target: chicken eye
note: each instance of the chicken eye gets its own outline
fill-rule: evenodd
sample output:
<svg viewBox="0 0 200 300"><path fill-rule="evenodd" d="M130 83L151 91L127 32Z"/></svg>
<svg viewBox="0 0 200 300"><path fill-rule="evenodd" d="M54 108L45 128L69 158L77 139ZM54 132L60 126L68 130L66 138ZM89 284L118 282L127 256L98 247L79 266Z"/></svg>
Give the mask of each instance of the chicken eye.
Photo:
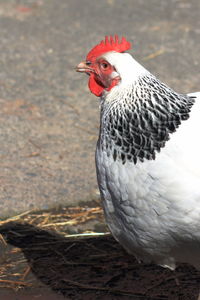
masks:
<svg viewBox="0 0 200 300"><path fill-rule="evenodd" d="M103 62L101 65L103 69L107 69L109 65L107 64L109 63Z"/></svg>

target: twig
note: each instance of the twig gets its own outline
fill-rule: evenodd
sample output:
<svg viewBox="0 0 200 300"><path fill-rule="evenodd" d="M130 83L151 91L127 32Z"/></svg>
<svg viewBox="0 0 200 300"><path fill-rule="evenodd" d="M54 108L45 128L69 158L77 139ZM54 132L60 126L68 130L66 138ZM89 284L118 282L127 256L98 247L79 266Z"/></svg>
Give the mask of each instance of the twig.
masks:
<svg viewBox="0 0 200 300"><path fill-rule="evenodd" d="M137 294L129 292L122 290L113 289L101 287L86 285L88 284L83 284L78 282L72 281L68 279L63 279L63 281L74 286L76 286L83 289L96 290L101 291L105 291L111 293L130 296L135 296L143 298L146 297L145 295L141 294Z"/></svg>
<svg viewBox="0 0 200 300"><path fill-rule="evenodd" d="M7 223L11 221L15 221L21 218L21 217L26 215L30 213L31 211L32 213L32 210L28 210L30 211L27 211L13 217L7 219L3 221L0 221L0 225L6 224Z"/></svg>
<svg viewBox="0 0 200 300"><path fill-rule="evenodd" d="M3 237L1 233L0 236L0 240L4 246L7 246L7 243Z"/></svg>
<svg viewBox="0 0 200 300"><path fill-rule="evenodd" d="M80 116L80 112L77 107L70 103L67 103L68 106L79 116Z"/></svg>
<svg viewBox="0 0 200 300"><path fill-rule="evenodd" d="M164 53L166 51L163 49L161 49L143 58L144 61L146 61L154 58Z"/></svg>
<svg viewBox="0 0 200 300"><path fill-rule="evenodd" d="M182 274L178 274L180 275L173 275L166 278L161 278L161 280L157 280L159 281L154 284L150 286L152 287L150 287L145 290L149 292L149 291L154 289L161 285L162 283L170 280L177 279L179 278L177 277L181 277L185 275Z"/></svg>
<svg viewBox="0 0 200 300"><path fill-rule="evenodd" d="M35 147L40 150L43 148L31 139L27 140Z"/></svg>
<svg viewBox="0 0 200 300"><path fill-rule="evenodd" d="M93 136L95 136L95 133L83 127L76 124L75 124L74 128L75 127L84 131Z"/></svg>
<svg viewBox="0 0 200 300"><path fill-rule="evenodd" d="M68 221L55 223L42 224L44 225L41 224L40 226L43 227L58 226L73 225L74 225L78 222L77 221L76 219L73 219Z"/></svg>
<svg viewBox="0 0 200 300"><path fill-rule="evenodd" d="M0 283L6 283L18 285L28 286L32 286L32 284L26 282L20 281L15 281L4 279L0 279Z"/></svg>
<svg viewBox="0 0 200 300"><path fill-rule="evenodd" d="M93 232L89 233L75 234L68 235L64 235L64 237L91 237L96 236L94 237L103 236L111 235L110 232L100 233L102 232L96 233L98 232Z"/></svg>
<svg viewBox="0 0 200 300"><path fill-rule="evenodd" d="M29 266L28 265L25 271L22 275L21 280L25 280L25 279L30 272L31 271L31 267Z"/></svg>

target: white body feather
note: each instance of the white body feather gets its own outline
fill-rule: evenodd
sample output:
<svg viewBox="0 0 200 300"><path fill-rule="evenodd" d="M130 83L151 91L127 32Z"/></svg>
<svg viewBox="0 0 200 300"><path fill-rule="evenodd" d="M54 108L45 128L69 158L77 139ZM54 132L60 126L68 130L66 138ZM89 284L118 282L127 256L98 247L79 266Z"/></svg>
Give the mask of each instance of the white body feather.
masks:
<svg viewBox="0 0 200 300"><path fill-rule="evenodd" d="M197 98L190 114L190 118L186 121L182 122L177 131L170 135L170 139L157 155L155 160L149 160L145 159L143 163L139 161L135 164L129 161L123 164L118 159L114 161L112 156L107 157L107 153L101 150L100 143L97 144L96 157L97 174L100 191L102 196L105 215L107 223L113 235L125 248L129 253L134 254L137 258L147 262L152 261L160 265L174 269L177 262L184 262L189 263L200 269L200 140L199 136L200 120L200 93L196 93ZM146 71L142 66L135 68L136 64L135 60L129 55L129 69L128 76L124 75L122 84L112 89L105 99L107 101L114 97L117 89L124 89L130 82L129 78L136 79L142 73ZM112 63L118 54L112 53L104 56ZM123 70L123 66L116 70L122 75Z"/></svg>

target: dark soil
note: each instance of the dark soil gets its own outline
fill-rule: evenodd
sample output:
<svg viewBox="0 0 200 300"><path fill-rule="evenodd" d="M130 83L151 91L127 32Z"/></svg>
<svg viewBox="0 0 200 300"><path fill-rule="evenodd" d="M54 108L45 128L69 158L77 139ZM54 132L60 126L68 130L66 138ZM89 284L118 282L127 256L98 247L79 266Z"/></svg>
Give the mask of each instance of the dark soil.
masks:
<svg viewBox="0 0 200 300"><path fill-rule="evenodd" d="M26 223L10 222L0 227L0 232L10 244L21 249L29 265L31 270L40 281L64 298L77 300L82 299L101 299L105 300L109 299L160 300L197 300L200 289L200 273L190 266L184 265L180 265L175 272L150 264L140 264L135 260L133 256L128 255L116 241L109 235L88 238L65 238L59 234L47 231ZM16 261L19 260L19 251L16 251Z"/></svg>

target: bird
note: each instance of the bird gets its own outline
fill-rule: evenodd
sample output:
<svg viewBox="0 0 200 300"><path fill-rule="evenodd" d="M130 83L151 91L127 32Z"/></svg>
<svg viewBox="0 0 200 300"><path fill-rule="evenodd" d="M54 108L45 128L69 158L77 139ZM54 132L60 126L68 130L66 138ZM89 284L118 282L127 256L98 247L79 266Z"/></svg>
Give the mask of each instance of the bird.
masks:
<svg viewBox="0 0 200 300"><path fill-rule="evenodd" d="M185 94L178 93L161 81L138 62L134 58L127 50L131 49L131 43L124 37L120 38L116 36L108 36L88 52L86 59L77 65L76 71L86 73L89 77L88 85L90 90L100 101L100 127L95 156L97 178L106 222L113 236L124 248L128 253L134 255L139 262L156 264L174 270L179 263L187 263L200 270L200 140L199 136L200 120L200 92Z"/></svg>

